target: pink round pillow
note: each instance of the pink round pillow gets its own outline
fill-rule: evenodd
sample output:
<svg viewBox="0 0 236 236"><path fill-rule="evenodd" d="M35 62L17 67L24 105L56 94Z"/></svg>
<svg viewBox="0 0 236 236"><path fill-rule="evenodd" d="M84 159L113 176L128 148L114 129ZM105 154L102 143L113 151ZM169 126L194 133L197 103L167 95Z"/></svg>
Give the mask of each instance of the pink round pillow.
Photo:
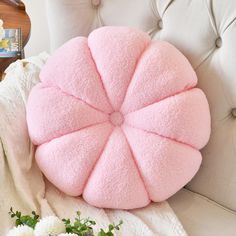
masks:
<svg viewBox="0 0 236 236"><path fill-rule="evenodd" d="M210 119L208 103L204 94L200 89L196 88L197 78L195 73L187 59L171 44L161 41L151 41L149 35L140 31L124 27L103 27L92 32L88 38L78 37L71 40L58 49L49 59L40 74L41 82L33 88L29 97L27 107L27 117L29 133L34 144L38 145L36 153L36 160L41 170L50 181L62 191L72 196L82 196L86 201L94 206L107 208L130 209L144 207L152 201L157 202L167 199L186 184L195 174L199 168L202 159L199 150L207 143L210 133Z"/></svg>

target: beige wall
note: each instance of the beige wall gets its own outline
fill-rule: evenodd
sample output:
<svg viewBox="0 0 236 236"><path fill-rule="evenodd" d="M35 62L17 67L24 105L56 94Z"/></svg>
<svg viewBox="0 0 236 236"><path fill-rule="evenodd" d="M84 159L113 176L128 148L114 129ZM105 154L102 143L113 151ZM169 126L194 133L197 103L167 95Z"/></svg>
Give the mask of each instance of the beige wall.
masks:
<svg viewBox="0 0 236 236"><path fill-rule="evenodd" d="M28 43L25 48L25 52L26 56L27 57L39 54L40 52L45 51L49 52L49 38L48 27L46 18L45 1L46 0L23 0L26 6L26 10L31 20L31 34L30 39Z"/></svg>

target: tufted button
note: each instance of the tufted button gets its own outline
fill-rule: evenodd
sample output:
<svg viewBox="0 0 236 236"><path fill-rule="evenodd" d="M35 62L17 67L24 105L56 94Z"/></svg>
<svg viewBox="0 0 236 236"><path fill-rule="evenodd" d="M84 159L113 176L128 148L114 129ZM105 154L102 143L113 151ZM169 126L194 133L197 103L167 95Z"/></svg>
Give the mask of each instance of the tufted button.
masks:
<svg viewBox="0 0 236 236"><path fill-rule="evenodd" d="M216 47L219 48L222 46L222 41L221 37L218 37L215 42Z"/></svg>
<svg viewBox="0 0 236 236"><path fill-rule="evenodd" d="M231 111L232 116L235 118L236 118L236 108L233 108Z"/></svg>
<svg viewBox="0 0 236 236"><path fill-rule="evenodd" d="M93 7L97 7L101 4L101 0L91 0L91 3Z"/></svg>
<svg viewBox="0 0 236 236"><path fill-rule="evenodd" d="M159 29L162 29L163 28L163 24L162 20L159 20L157 24Z"/></svg>
<svg viewBox="0 0 236 236"><path fill-rule="evenodd" d="M121 126L123 124L124 120L123 114L119 112L112 112L114 113L110 114L110 121L113 125L117 126Z"/></svg>

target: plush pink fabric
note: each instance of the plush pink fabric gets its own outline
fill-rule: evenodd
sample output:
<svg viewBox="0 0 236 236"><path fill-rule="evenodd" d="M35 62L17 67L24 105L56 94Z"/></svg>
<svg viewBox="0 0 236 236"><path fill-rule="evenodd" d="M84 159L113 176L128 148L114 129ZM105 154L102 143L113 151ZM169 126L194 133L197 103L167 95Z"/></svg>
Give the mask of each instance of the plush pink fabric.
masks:
<svg viewBox="0 0 236 236"><path fill-rule="evenodd" d="M195 87L197 82L197 77L187 59L173 46L166 42L158 41L152 42L150 38L146 33L124 27L103 27L92 32L88 38L80 37L72 39L56 51L48 61L41 73L41 83L34 87L29 97L27 108L27 117L29 133L34 143L38 145L36 153L36 160L44 175L61 190L72 196L78 196L82 195L87 202L97 207L127 209L142 207L146 206L150 201L160 201L165 200L185 185L196 174L201 162L201 155L199 151L208 141L210 133L210 119L208 103L205 96L201 90Z"/></svg>

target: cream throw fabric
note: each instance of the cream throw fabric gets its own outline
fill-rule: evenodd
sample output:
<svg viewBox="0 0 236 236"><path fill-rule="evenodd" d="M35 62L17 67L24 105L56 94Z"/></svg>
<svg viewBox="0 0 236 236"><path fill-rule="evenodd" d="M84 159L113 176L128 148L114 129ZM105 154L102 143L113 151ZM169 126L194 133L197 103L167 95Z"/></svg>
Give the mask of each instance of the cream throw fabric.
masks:
<svg viewBox="0 0 236 236"><path fill-rule="evenodd" d="M143 236L155 236L159 235L166 236L182 236L186 235L185 231L167 202L159 204L154 203L143 209L128 211L116 211L97 209L87 204L80 198L75 199L60 192L48 182L44 179L34 160L34 148L28 136L25 115L25 106L30 89L38 82L40 69L44 64L47 58L47 54L42 54L37 57L30 58L26 60L16 62L9 67L4 81L0 83L0 190L0 235L4 236L9 228L12 226L13 222L7 214L11 206L15 209L19 210L25 213L35 210L43 216L51 214L55 214L61 217L74 217L77 210L81 211L84 218L89 216L97 220L97 230L101 227L105 227L111 222L123 219L124 223L121 231L116 235Z"/></svg>

